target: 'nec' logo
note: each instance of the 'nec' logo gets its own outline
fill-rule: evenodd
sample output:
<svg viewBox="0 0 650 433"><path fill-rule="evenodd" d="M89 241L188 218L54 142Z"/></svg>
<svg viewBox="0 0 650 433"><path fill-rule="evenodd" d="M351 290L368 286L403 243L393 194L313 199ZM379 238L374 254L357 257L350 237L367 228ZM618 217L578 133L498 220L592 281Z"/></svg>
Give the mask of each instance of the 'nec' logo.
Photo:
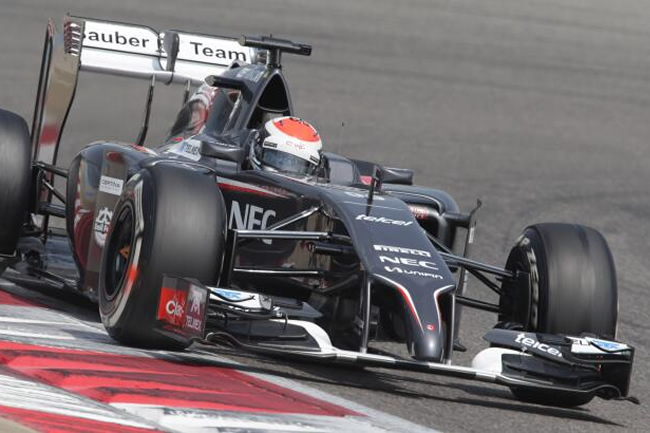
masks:
<svg viewBox="0 0 650 433"><path fill-rule="evenodd" d="M273 210L265 210L260 207L248 204L246 204L243 210L237 201L233 200L232 202L229 223L229 227L244 230L265 229L268 225L269 219L276 216L276 212Z"/></svg>

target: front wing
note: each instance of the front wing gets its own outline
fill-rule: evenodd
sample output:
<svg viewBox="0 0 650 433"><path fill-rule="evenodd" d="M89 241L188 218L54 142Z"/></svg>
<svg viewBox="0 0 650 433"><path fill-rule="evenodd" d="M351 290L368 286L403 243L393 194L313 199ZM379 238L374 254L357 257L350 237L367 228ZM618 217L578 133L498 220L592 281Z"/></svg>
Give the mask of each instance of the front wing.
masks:
<svg viewBox="0 0 650 433"><path fill-rule="evenodd" d="M186 343L193 339L207 344L224 343L231 344L253 351L267 354L368 367L375 367L432 373L443 376L474 380L518 388L596 396L606 399L628 399L630 381L635 348L626 344L589 337L558 336L501 329L492 329L484 337L492 346L480 352L474 359L471 367L451 365L404 358L382 353L362 352L339 349L333 345L327 333L313 321L290 318L295 317L313 317L319 313L303 307L297 311L295 306L290 307L274 305L271 299L260 294L202 286L198 281L165 277L167 292L161 292L157 320L154 326L157 331ZM174 308L170 307L169 288L194 295L173 298ZM231 318L224 321L218 311L228 311ZM188 332L188 324L194 324L195 332Z"/></svg>

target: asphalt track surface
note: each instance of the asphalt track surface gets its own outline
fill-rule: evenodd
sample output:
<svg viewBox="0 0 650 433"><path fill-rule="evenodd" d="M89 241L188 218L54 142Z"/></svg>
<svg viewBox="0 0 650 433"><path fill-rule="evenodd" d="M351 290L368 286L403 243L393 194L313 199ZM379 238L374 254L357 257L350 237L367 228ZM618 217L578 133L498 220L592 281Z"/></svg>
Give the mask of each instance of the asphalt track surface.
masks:
<svg viewBox="0 0 650 433"><path fill-rule="evenodd" d="M352 370L285 362L224 350L220 353L248 365L251 370L282 376L420 424L446 431L591 431L647 431L650 425L649 340L650 285L648 281L650 248L650 9L645 1L565 0L521 0L391 1L383 0L285 1L55 0L0 0L0 106L31 118L46 20L51 16L59 22L65 13L147 24L157 29L176 28L228 35L271 33L314 45L312 58L285 57L285 68L297 112L318 126L327 148L352 156L415 169L417 183L448 190L465 210L479 197L484 201L473 257L495 264L502 264L513 241L527 224L544 221L580 222L603 231L617 263L620 294L619 338L638 348L631 392L642 400L642 406L597 400L580 409L560 409L519 403L504 389L483 384L409 373ZM81 145L100 138L132 140L136 137L146 92L146 83L88 75L82 77L64 141L62 162L68 161ZM149 146L162 139L180 102L182 90L158 88ZM467 363L482 346L481 334L495 323L492 314L465 311L462 336L471 354L456 354L456 361ZM470 294L483 297L481 287L474 282Z"/></svg>

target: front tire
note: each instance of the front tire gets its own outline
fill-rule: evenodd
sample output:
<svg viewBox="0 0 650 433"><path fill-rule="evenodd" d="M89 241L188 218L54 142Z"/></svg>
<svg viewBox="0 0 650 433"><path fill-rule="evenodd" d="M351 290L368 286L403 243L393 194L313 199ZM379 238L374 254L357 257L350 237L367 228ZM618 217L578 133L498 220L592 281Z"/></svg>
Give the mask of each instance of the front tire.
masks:
<svg viewBox="0 0 650 433"><path fill-rule="evenodd" d="M529 290L512 281L504 281L500 303L499 321L519 325L524 331L578 336L586 333L609 339L616 338L618 307L618 296L614 261L606 241L598 231L581 225L556 223L548 223L528 226L511 251L505 268L512 271L522 271L529 274ZM548 393L526 388L512 388L513 394L520 400L558 406L578 406L590 401L594 395Z"/></svg>
<svg viewBox="0 0 650 433"><path fill-rule="evenodd" d="M185 348L182 344L153 331L161 286L164 274L196 279L207 285L216 285L221 270L226 224L225 205L213 175L173 164L160 163L139 172L128 181L116 206L103 253L99 282L99 309L103 324L111 337L123 344L140 347L175 350Z"/></svg>
<svg viewBox="0 0 650 433"><path fill-rule="evenodd" d="M0 254L7 255L13 254L17 245L29 200L29 191L31 184L30 159L31 148L29 131L25 119L9 111L0 110Z"/></svg>

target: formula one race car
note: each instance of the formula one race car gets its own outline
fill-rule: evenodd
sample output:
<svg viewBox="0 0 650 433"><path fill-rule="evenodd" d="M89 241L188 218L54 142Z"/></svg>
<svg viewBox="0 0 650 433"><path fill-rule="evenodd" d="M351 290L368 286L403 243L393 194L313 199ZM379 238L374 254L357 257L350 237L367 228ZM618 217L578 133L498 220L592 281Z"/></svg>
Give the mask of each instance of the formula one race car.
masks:
<svg viewBox="0 0 650 433"><path fill-rule="evenodd" d="M464 214L446 192L413 185L413 173L324 152L317 170L310 174L252 169L249 159L261 127L270 119L295 114L281 67L282 54L311 55L309 45L267 37L224 38L173 31L160 33L143 26L67 17L60 34L51 22L47 31L31 135L21 117L0 110L0 274L19 284L39 283L78 291L97 301L107 333L120 343L150 348L183 349L195 341L233 344L259 352L367 366L421 371L506 385L521 400L568 406L584 404L596 396L608 399L627 399L634 353L633 347L616 341L618 299L614 262L603 236L591 228L568 224L539 224L528 227L513 248L503 269L467 258L474 234L476 210ZM55 164L63 126L73 101L79 70L144 78L151 80L142 130L135 144L98 141L81 150L67 170ZM184 103L167 141L151 149L144 146L155 81L185 85ZM456 338L460 305L497 313L497 325L484 336L489 344L468 367L451 365L453 350L463 348ZM498 303L487 303L464 295L469 273L498 295ZM412 356L405 358L376 349L379 340L403 342ZM67 192L56 189L55 177L67 178ZM65 231L49 224L52 217L65 219Z"/></svg>

